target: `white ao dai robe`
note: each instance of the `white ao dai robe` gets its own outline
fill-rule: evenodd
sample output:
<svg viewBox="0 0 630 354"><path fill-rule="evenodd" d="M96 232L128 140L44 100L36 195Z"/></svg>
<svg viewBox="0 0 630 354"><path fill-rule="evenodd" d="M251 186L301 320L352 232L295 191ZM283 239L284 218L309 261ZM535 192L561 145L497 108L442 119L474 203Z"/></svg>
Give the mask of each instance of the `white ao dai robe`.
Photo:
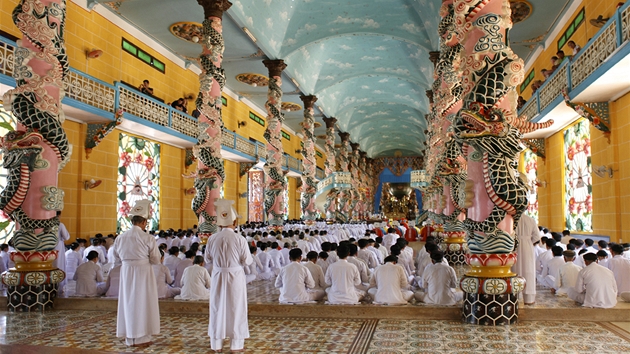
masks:
<svg viewBox="0 0 630 354"><path fill-rule="evenodd" d="M370 284L372 288L368 290L375 303L380 304L406 304L413 296L413 292L407 289L408 285L407 277L403 268L390 262L377 267L371 279Z"/></svg>
<svg viewBox="0 0 630 354"><path fill-rule="evenodd" d="M208 300L210 294L209 289L211 286L211 278L206 268L198 265L193 265L185 269L181 281L181 292L179 296L175 297L176 299L189 300Z"/></svg>
<svg viewBox="0 0 630 354"><path fill-rule="evenodd" d="M358 269L355 265L350 263L345 259L340 259L329 266L325 275L325 281L330 287L326 289L328 296L328 302L332 304L357 304L365 294L364 292L355 287L361 285L361 281Z"/></svg>
<svg viewBox="0 0 630 354"><path fill-rule="evenodd" d="M611 308L615 306L617 302L617 288L613 273L608 269L594 262L585 267L578 273L578 277L575 288L568 291L568 296L572 299L583 304L584 307L603 308Z"/></svg>
<svg viewBox="0 0 630 354"><path fill-rule="evenodd" d="M275 287L280 289L279 303L287 303L298 304L321 299L324 295L324 291L320 289L321 290L308 291L315 288L315 283L308 268L298 262L291 262L290 264L282 268L275 282Z"/></svg>

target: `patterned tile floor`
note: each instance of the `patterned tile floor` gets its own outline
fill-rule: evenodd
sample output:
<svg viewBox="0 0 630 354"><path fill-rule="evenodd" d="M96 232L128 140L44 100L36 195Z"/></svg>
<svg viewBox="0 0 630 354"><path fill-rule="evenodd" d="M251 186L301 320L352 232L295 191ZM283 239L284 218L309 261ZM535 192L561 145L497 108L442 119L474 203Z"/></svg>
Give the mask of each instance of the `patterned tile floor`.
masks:
<svg viewBox="0 0 630 354"><path fill-rule="evenodd" d="M522 321L515 325L504 327L488 327L469 325L454 321L420 320L389 320L302 319L251 317L249 323L251 338L245 341L247 353L357 353L381 354L412 353L528 352L585 353L589 352L616 353L630 352L630 323L614 323L539 321L534 322ZM154 338L154 345L147 348L127 348L122 341L115 337L116 314L109 312L85 311L56 311L44 313L23 313L11 314L0 311L0 352L31 353L56 353L132 352L143 353L209 353L207 331L207 315L161 315L161 334ZM227 342L224 351L230 351Z"/></svg>

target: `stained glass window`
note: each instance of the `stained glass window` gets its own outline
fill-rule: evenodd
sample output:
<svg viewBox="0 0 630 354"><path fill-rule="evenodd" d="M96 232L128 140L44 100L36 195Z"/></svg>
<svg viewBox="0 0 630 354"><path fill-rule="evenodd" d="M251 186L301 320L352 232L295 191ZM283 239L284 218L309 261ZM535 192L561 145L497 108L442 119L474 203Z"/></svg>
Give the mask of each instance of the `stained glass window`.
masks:
<svg viewBox="0 0 630 354"><path fill-rule="evenodd" d="M160 145L150 141L120 133L119 141L118 193L117 204L118 215L117 224L118 233L128 230L131 226L130 218L128 213L138 200L147 199L151 201L150 218L148 224L149 230L157 230L159 226L159 179Z"/></svg>
<svg viewBox="0 0 630 354"><path fill-rule="evenodd" d="M527 195L528 203L526 211L525 210L526 214L534 219L538 222L538 204L537 189L538 187L536 183L537 179L537 156L531 150L527 149L524 153L524 164L525 174L527 178L527 184L528 190Z"/></svg>
<svg viewBox="0 0 630 354"><path fill-rule="evenodd" d="M4 110L4 109L0 101L0 136L5 136L10 131L15 130L17 122L13 114ZM0 244L5 243L13 236L15 225L4 212L0 212ZM8 172L0 163L0 190L4 190L7 180Z"/></svg>
<svg viewBox="0 0 630 354"><path fill-rule="evenodd" d="M565 130L564 135L565 159L565 207L566 229L573 231L577 231L592 232L592 197L591 154L589 122L585 120Z"/></svg>
<svg viewBox="0 0 630 354"><path fill-rule="evenodd" d="M284 220L288 220L289 216L289 197L288 188L285 188L283 192L283 203L284 207L283 208L284 216Z"/></svg>

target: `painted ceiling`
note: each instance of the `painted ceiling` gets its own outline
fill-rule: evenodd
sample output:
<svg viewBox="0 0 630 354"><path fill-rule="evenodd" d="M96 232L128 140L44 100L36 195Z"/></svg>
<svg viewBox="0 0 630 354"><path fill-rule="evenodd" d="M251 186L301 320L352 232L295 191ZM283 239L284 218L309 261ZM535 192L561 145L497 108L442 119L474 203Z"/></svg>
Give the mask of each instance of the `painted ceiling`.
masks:
<svg viewBox="0 0 630 354"><path fill-rule="evenodd" d="M283 82L284 100L301 104L299 94L317 95L316 120L323 125L315 130L316 135L326 134L322 116L336 117L338 130L350 133L350 139L371 157L391 156L395 153L407 156L423 154L425 146L426 115L429 110L429 101L425 94L432 84L433 65L429 59L429 52L438 49L437 29L441 0L354 0L350 1L306 0L235 0L223 19L225 45L224 64L227 75L227 87L264 108L267 87L254 87L235 80L237 74L244 73L268 74L262 59L284 59L287 64ZM168 29L172 24L185 21L202 23L204 14L196 0L127 0L104 3L126 20L154 38L170 50L182 56L197 57L201 46L175 37ZM515 0L530 5L531 10L524 20L515 24L511 36L514 51L524 59L530 54L535 44L540 43L571 0ZM296 132L300 131L303 111L285 112L286 124ZM255 38L256 43L243 32L245 26Z"/></svg>

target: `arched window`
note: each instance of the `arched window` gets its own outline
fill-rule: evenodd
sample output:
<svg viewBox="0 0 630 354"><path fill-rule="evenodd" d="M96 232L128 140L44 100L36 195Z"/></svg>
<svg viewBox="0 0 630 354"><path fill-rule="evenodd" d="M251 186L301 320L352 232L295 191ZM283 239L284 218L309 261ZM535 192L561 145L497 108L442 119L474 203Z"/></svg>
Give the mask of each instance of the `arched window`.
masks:
<svg viewBox="0 0 630 354"><path fill-rule="evenodd" d="M571 231L575 231L592 232L592 197L591 154L589 122L584 120L579 123L567 128L564 133L565 161L565 210L566 228Z"/></svg>
<svg viewBox="0 0 630 354"><path fill-rule="evenodd" d="M0 101L0 136L4 136L9 132L15 130L17 125L17 121L13 114L5 110ZM9 242L7 241L12 238L15 227L15 223L10 220L3 212L0 212L0 244ZM0 163L0 190L4 190L7 182L8 172Z"/></svg>
<svg viewBox="0 0 630 354"><path fill-rule="evenodd" d="M528 190L527 195L528 203L526 211L525 211L527 215L531 217L538 222L538 212L537 179L537 156L530 150L528 149L524 151L524 164L525 174L527 178L527 184Z"/></svg>
<svg viewBox="0 0 630 354"><path fill-rule="evenodd" d="M150 230L157 230L159 226L159 179L160 145L150 141L120 133L119 138L119 154L117 211L118 209L117 228L118 233L128 230L131 226L129 212L138 200L147 199L151 200L151 213L148 225Z"/></svg>

